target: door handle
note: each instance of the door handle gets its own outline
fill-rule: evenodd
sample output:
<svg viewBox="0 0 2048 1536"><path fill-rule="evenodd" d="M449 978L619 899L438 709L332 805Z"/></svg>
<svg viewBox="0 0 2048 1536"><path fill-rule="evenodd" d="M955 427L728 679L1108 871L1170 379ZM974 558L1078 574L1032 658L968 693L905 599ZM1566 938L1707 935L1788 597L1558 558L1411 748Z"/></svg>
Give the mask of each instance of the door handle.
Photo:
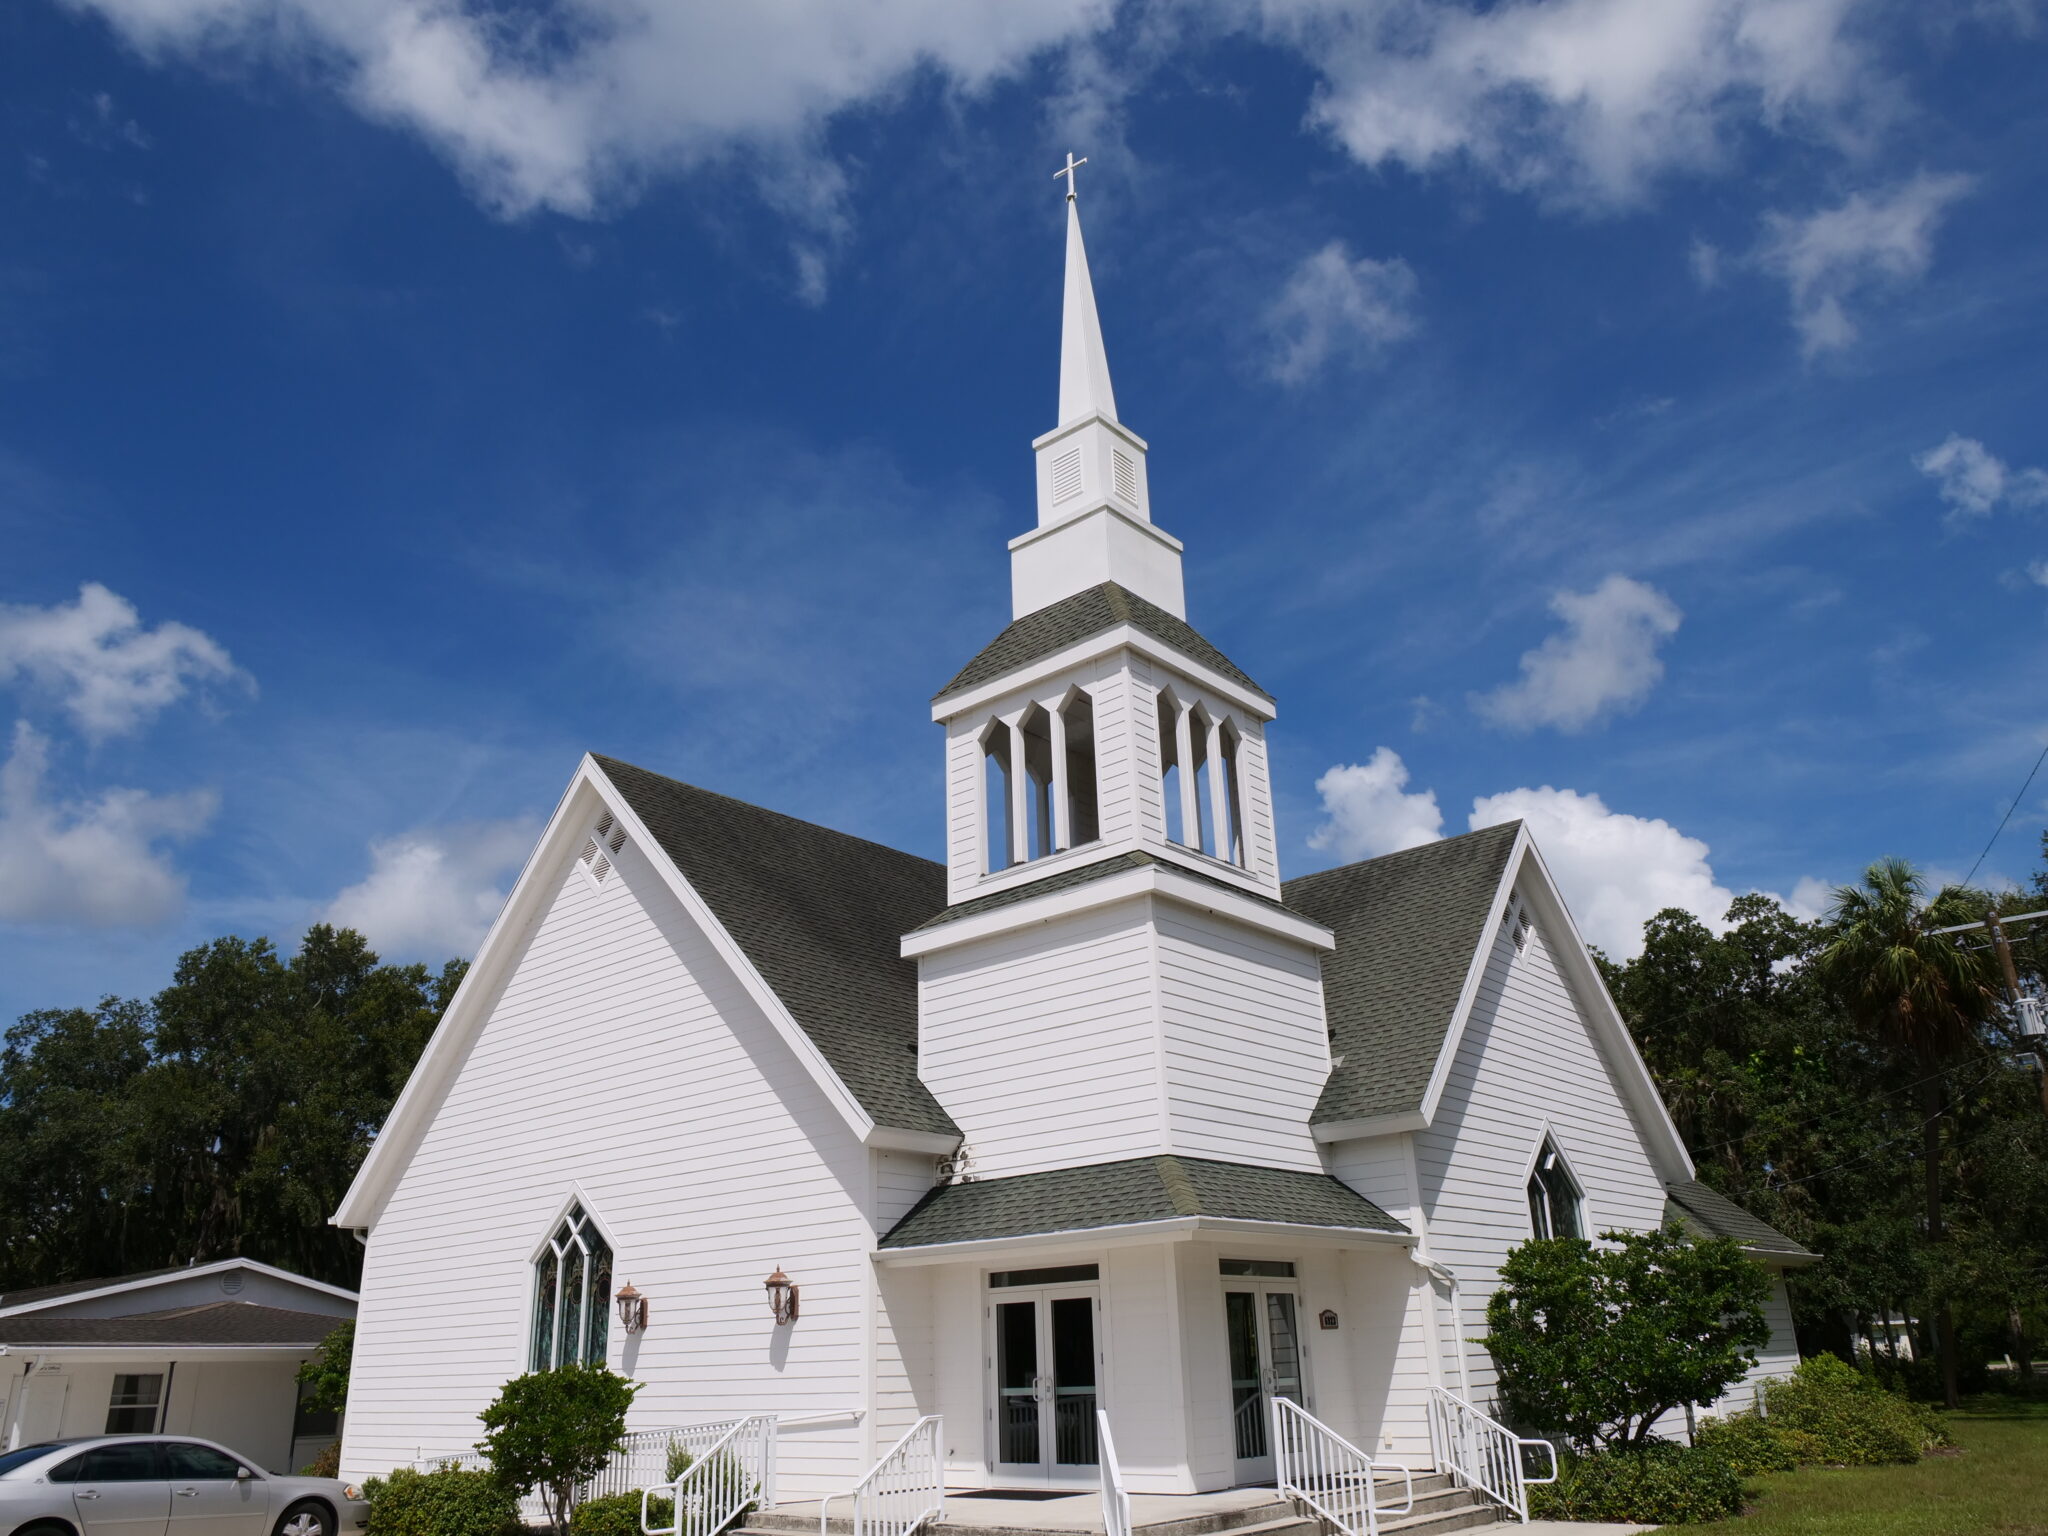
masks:
<svg viewBox="0 0 2048 1536"><path fill-rule="evenodd" d="M97 1500L101 1495L96 1491L89 1490L76 1493L75 1498L82 1500Z"/></svg>
<svg viewBox="0 0 2048 1536"><path fill-rule="evenodd" d="M186 1488L179 1488L172 1490L176 1496L187 1497L196 1497L199 1491L196 1487L190 1487Z"/></svg>

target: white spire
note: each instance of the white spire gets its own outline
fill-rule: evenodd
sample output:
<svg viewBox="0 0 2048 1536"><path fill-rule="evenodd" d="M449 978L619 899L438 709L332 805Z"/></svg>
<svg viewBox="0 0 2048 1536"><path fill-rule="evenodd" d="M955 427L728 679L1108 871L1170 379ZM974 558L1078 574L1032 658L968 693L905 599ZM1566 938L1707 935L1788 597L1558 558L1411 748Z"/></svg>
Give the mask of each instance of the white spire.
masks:
<svg viewBox="0 0 2048 1536"><path fill-rule="evenodd" d="M1069 154L1069 166L1056 174L1068 176L1067 211L1067 235L1058 422L1062 425L1095 413L1113 422L1118 419L1074 192L1072 170L1080 164Z"/></svg>
<svg viewBox="0 0 2048 1536"><path fill-rule="evenodd" d="M1074 171L1085 162L1070 155L1057 175L1067 177L1067 235L1058 426L1035 440L1038 527L1011 541L1013 611L1019 617L1104 582L1114 582L1178 616L1185 616L1180 542L1151 523L1146 443L1118 420L1073 189Z"/></svg>

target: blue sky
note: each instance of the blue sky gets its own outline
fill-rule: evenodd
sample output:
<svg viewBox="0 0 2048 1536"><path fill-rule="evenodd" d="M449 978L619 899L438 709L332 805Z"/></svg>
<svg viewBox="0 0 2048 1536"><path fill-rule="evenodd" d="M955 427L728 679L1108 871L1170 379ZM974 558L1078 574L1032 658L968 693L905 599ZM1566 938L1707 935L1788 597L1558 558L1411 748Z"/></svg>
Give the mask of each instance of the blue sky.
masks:
<svg viewBox="0 0 2048 1536"><path fill-rule="evenodd" d="M157 987L180 949L223 931L292 937L320 916L359 921L387 955L437 959L472 946L582 750L595 749L899 846L938 852L940 740L924 701L1008 616L1005 540L1032 523L1029 440L1054 424L1061 202L1050 170L1072 148L1121 414L1152 446L1154 516L1186 543L1191 618L1281 700L1273 755L1289 874L1528 814L1590 938L1619 950L1649 911L1764 888L1801 903L1886 852L1956 875L1969 867L2048 737L2048 460L2040 360L2048 349L2048 11L2022 0L1936 5L1857 0L1221 1L1189 5L908 0L712 7L661 0L22 0L0 22L0 631L0 1015ZM1985 868L1997 879L2028 875L2048 805L2037 780Z"/></svg>

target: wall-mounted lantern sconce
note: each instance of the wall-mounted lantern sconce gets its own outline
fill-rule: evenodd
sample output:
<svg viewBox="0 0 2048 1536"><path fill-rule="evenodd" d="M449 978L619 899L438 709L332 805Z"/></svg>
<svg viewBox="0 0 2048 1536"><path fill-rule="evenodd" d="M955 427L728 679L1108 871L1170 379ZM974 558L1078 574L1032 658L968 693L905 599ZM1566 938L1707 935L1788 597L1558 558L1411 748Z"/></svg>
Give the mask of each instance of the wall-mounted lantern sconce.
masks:
<svg viewBox="0 0 2048 1536"><path fill-rule="evenodd" d="M785 1325L795 1321L799 1314L799 1289L778 1266L764 1283L776 1324Z"/></svg>
<svg viewBox="0 0 2048 1536"><path fill-rule="evenodd" d="M616 1299L621 1323L628 1334L644 1330L647 1325L649 1310L647 1298L628 1281L617 1294Z"/></svg>

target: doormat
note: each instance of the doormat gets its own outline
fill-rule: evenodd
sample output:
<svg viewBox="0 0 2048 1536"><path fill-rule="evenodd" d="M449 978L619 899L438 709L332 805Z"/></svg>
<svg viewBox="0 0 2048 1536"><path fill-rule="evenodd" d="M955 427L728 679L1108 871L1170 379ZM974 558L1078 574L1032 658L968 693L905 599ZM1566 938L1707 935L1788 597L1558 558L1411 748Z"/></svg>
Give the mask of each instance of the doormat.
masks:
<svg viewBox="0 0 2048 1536"><path fill-rule="evenodd" d="M1030 1501L1042 1501L1085 1496L1087 1490L1059 1490L1037 1489L1011 1490L992 1489L956 1492L948 1491L947 1496L948 1500L969 1499L980 1499Z"/></svg>

